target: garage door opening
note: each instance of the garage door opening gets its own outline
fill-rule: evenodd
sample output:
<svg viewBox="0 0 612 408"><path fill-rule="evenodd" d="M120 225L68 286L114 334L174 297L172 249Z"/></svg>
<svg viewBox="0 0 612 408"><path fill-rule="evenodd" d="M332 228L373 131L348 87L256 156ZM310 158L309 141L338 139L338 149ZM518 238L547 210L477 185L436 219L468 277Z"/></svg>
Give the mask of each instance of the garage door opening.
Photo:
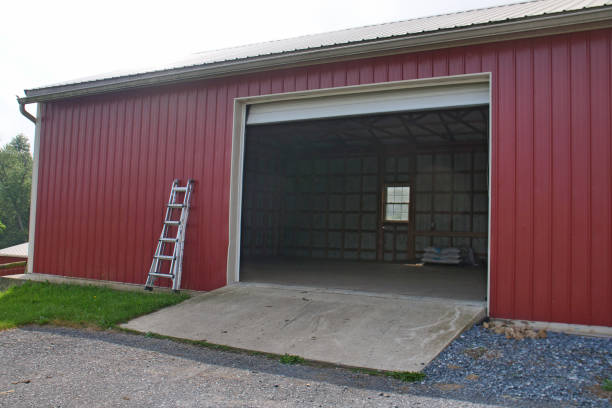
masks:
<svg viewBox="0 0 612 408"><path fill-rule="evenodd" d="M483 302L487 294L488 223L488 157L489 105L472 106L338 117L267 124L254 124L246 126L244 159L240 253L240 281L373 292L397 295L419 296ZM422 262L423 256L430 249L459 248L460 265Z"/></svg>

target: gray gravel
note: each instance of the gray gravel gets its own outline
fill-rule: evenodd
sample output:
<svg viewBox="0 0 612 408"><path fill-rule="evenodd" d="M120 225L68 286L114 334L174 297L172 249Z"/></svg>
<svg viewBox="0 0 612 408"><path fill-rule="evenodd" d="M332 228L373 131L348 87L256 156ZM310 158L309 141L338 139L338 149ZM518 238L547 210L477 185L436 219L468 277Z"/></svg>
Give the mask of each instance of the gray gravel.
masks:
<svg viewBox="0 0 612 408"><path fill-rule="evenodd" d="M476 393L481 393L485 400L493 402L514 401L517 405L609 407L610 402L597 396L591 391L606 378L612 378L612 339L561 334L549 332L546 339L537 339L509 340L480 326L476 326L461 335L431 363L423 371L428 375L424 385L439 383L457 384L462 387L455 392L457 398L470 398Z"/></svg>
<svg viewBox="0 0 612 408"><path fill-rule="evenodd" d="M214 406L249 407L300 406L312 407L347 406L388 407L481 407L491 404L507 406L610 406L604 401L588 391L599 377L611 376L611 344L609 339L550 334L546 340L509 341L478 326L465 333L425 369L428 376L421 384L411 384L385 377L371 376L340 368L283 365L273 359L221 351L124 333L33 326L0 332L0 384L0 407L142 406L169 407Z"/></svg>
<svg viewBox="0 0 612 408"><path fill-rule="evenodd" d="M50 327L27 327L0 332L0 358L4 363L0 368L0 407L92 407L103 406L190 407L194 406L227 407L334 407L338 406L363 407L484 407L473 403L410 394L411 386L393 379L359 374L343 369L284 365L265 357L219 351L162 340L122 333L89 331Z"/></svg>

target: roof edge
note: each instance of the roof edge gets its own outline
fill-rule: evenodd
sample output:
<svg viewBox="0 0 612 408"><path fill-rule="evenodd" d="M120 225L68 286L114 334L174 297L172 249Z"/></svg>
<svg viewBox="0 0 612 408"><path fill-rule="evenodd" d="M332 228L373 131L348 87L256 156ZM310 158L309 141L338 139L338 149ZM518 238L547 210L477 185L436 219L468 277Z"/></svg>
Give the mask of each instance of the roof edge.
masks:
<svg viewBox="0 0 612 408"><path fill-rule="evenodd" d="M26 96L17 99L23 104L51 101L120 91L124 90L204 79L209 79L282 68L318 64L393 54L400 50L408 52L496 42L522 38L527 38L612 27L612 7L603 6L595 8L539 16L501 22L394 37L350 43L336 46L324 47L215 63L184 67L58 86L26 90Z"/></svg>

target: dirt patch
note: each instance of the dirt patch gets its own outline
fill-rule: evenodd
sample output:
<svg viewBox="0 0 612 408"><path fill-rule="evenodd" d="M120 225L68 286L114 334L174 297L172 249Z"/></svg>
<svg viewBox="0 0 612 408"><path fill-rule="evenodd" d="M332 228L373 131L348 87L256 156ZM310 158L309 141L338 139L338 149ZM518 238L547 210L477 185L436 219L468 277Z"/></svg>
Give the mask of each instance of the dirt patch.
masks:
<svg viewBox="0 0 612 408"><path fill-rule="evenodd" d="M465 349L464 353L469 356L476 360L482 357L487 351L488 350L484 347L475 347L477 348Z"/></svg>
<svg viewBox="0 0 612 408"><path fill-rule="evenodd" d="M610 391L603 389L601 385L597 383L597 385L586 387L587 391L588 391L593 394L599 398L605 399L609 401L610 402L612 402L612 391Z"/></svg>
<svg viewBox="0 0 612 408"><path fill-rule="evenodd" d="M499 335L504 335L508 339L522 340L526 338L537 339L543 339L547 338L547 333L544 329L536 330L527 325L522 325L510 322L497 321L493 322L483 322L483 328L490 330Z"/></svg>
<svg viewBox="0 0 612 408"><path fill-rule="evenodd" d="M450 391L457 390L463 388L463 386L459 384L451 383L440 383L433 385L437 388L443 391Z"/></svg>

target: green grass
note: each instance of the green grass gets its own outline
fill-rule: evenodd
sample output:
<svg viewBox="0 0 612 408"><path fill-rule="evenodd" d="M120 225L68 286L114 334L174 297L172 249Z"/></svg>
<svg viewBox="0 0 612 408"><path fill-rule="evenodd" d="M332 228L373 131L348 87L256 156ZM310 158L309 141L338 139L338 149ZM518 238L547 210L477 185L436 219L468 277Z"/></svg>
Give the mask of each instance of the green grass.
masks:
<svg viewBox="0 0 612 408"><path fill-rule="evenodd" d="M187 294L134 292L128 291L120 291L102 287L44 283L40 282L27 282L20 286L14 286L0 293L0 330L6 329L28 324L52 324L104 328L111 328L132 318L152 312L158 309L178 303L188 298Z"/></svg>
<svg viewBox="0 0 612 408"><path fill-rule="evenodd" d="M26 266L27 262L28 261L20 261L18 262L7 263L5 264L0 264L0 270L6 269L10 269L19 267Z"/></svg>
<svg viewBox="0 0 612 408"><path fill-rule="evenodd" d="M294 355L285 354L280 357L279 361L284 364L294 365L295 364L302 364L306 361L302 357Z"/></svg>
<svg viewBox="0 0 612 408"><path fill-rule="evenodd" d="M387 371L371 369L361 368L354 368L353 371L358 372L364 374L375 376L385 376L390 377L406 382L416 382L424 380L426 378L426 374L420 372L404 371Z"/></svg>
<svg viewBox="0 0 612 408"><path fill-rule="evenodd" d="M602 384L601 383L601 388L605 391L612 391L612 379L608 379L604 380Z"/></svg>
<svg viewBox="0 0 612 408"><path fill-rule="evenodd" d="M424 380L426 376L425 374L420 372L400 371L392 372L386 374L386 375L399 380L406 382L416 382Z"/></svg>

